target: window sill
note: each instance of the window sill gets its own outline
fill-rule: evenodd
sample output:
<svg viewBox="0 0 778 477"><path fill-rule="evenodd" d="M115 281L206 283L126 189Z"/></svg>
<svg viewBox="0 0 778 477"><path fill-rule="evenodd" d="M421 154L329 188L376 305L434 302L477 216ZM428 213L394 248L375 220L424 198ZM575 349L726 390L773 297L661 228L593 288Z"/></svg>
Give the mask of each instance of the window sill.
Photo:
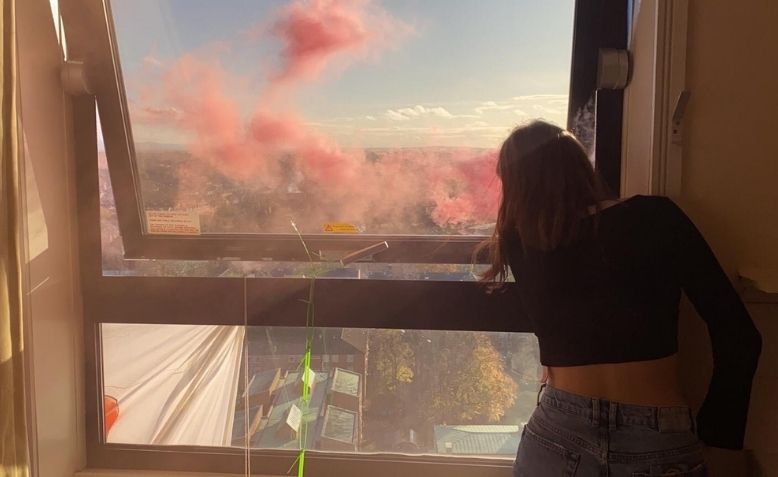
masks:
<svg viewBox="0 0 778 477"><path fill-rule="evenodd" d="M75 473L73 477L245 477L245 474L230 474L220 473L198 472L180 472L162 471L140 470L124 470L102 469L85 469ZM283 476L274 476L262 474L251 474L255 477L285 477Z"/></svg>

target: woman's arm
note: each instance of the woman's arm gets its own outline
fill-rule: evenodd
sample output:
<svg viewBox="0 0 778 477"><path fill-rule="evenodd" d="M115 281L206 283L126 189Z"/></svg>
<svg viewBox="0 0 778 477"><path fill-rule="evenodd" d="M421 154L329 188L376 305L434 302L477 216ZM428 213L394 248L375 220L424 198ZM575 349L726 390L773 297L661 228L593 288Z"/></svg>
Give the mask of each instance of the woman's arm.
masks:
<svg viewBox="0 0 778 477"><path fill-rule="evenodd" d="M675 250L674 258L682 287L702 319L706 322L712 344L714 367L708 393L697 415L698 433L702 441L710 446L732 449L742 449L753 377L761 350L762 340L744 304L707 243L693 223L680 208L671 201L667 199L671 233L675 243L670 245Z"/></svg>

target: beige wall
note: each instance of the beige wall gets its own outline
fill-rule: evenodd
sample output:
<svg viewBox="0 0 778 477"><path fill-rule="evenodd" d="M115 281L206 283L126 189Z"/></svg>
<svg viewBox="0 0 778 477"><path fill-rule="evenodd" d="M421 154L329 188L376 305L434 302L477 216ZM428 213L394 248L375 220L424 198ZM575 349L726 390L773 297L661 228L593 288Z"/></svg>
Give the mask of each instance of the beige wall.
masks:
<svg viewBox="0 0 778 477"><path fill-rule="evenodd" d="M32 434L36 445L38 474L42 477L69 477L84 465L83 416L83 349L82 326L77 277L75 189L67 127L68 101L60 86L59 71L63 56L52 15L50 0L24 0L17 2L22 122L25 144L28 249L27 288L27 335L32 357L33 412L36 422Z"/></svg>
<svg viewBox="0 0 778 477"><path fill-rule="evenodd" d="M706 236L727 270L734 275L739 270L756 267L773 276L778 275L778 27L778 3L771 0L750 0L739 2L712 0L690 0L687 63L687 86L693 92L687 115L683 167L683 205ZM749 308L764 337L764 350L755 382L746 445L754 451L768 475L778 475L778 355L778 305L752 304ZM683 322L682 333L686 345L684 377L696 401L700 399L707 383L708 371L707 337L699 320L687 318Z"/></svg>

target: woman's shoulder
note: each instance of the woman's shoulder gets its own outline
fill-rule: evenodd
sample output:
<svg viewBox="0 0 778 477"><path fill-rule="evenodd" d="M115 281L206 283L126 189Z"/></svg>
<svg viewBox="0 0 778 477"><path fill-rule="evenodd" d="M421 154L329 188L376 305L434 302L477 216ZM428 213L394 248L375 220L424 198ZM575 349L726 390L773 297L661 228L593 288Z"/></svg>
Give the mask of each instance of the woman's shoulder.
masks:
<svg viewBox="0 0 778 477"><path fill-rule="evenodd" d="M673 215L683 213L679 206L670 198L665 196L651 195L636 195L622 200L618 204L637 211L655 214L666 214Z"/></svg>
<svg viewBox="0 0 778 477"><path fill-rule="evenodd" d="M617 223L622 221L632 224L632 227L641 230L648 236L654 236L658 234L671 233L680 225L690 221L684 211L669 197L653 195L636 195L623 200L619 204L622 208L623 214L613 214L621 218L614 217Z"/></svg>

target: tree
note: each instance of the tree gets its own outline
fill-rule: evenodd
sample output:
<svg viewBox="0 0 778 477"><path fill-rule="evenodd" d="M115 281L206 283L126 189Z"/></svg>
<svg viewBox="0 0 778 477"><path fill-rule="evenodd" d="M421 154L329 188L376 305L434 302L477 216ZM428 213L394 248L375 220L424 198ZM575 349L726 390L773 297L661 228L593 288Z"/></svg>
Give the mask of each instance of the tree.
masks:
<svg viewBox="0 0 778 477"><path fill-rule="evenodd" d="M373 385L377 394L396 394L400 385L411 383L414 377L415 359L415 354L405 335L405 330L373 330L370 335L370 364L374 371L369 374L375 378Z"/></svg>
<svg viewBox="0 0 778 477"><path fill-rule="evenodd" d="M414 394L418 396L418 417L432 424L498 423L515 401L518 388L514 380L506 373L502 358L487 335L483 333L444 332L428 340L428 346L434 354L429 361L425 360L425 365L417 367L418 375Z"/></svg>

